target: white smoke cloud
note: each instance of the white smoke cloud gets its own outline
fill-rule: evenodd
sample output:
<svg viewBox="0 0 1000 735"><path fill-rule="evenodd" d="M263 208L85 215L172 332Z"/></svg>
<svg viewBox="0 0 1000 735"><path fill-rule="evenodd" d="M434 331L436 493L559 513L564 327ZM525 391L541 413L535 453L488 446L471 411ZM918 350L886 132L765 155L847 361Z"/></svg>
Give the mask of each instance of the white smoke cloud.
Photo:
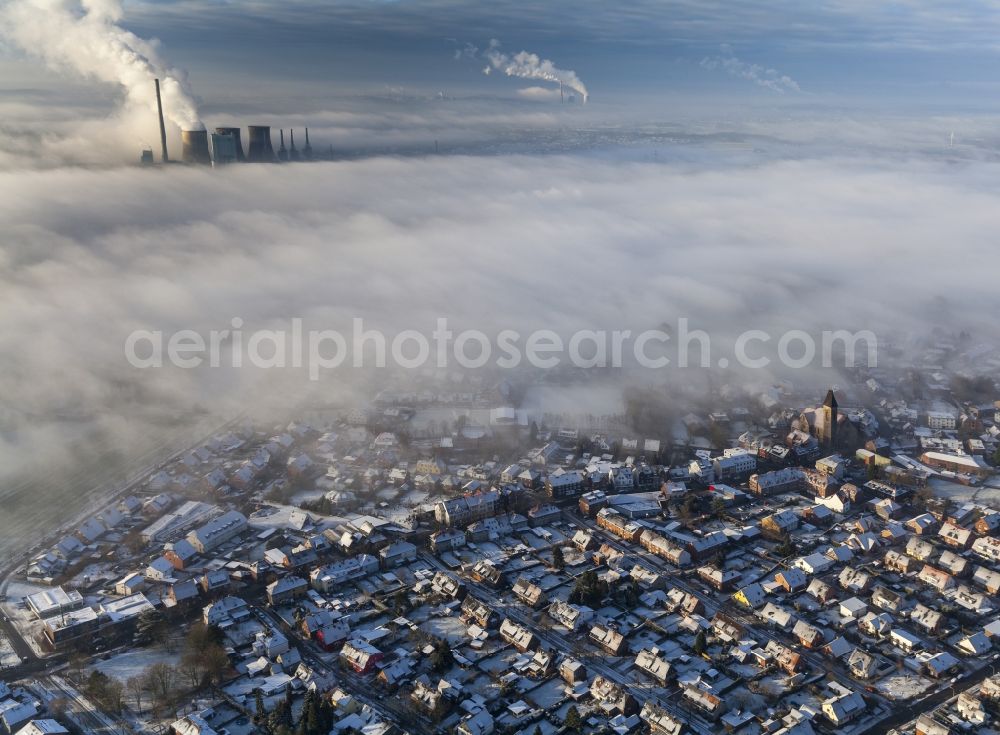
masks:
<svg viewBox="0 0 1000 735"><path fill-rule="evenodd" d="M164 114L183 130L202 129L196 105L183 72L169 66L160 56L155 43L138 37L120 26L123 15L121 0L12 0L0 8L0 32L27 53L41 57L55 70L72 72L97 81L119 84L125 91L125 113L156 113L154 79L160 77Z"/></svg>
<svg viewBox="0 0 1000 735"><path fill-rule="evenodd" d="M587 88L574 71L561 69L555 66L554 62L527 51L522 51L512 56L500 51L500 42L496 39L492 39L487 50L483 54L488 63L483 70L488 76L493 70L498 70L511 77L554 82L578 93L585 103L589 96ZM468 56L471 47L473 55L476 48L467 46L463 53Z"/></svg>
<svg viewBox="0 0 1000 735"><path fill-rule="evenodd" d="M722 69L732 76L750 81L757 85L782 94L786 92L801 92L800 86L795 80L775 69L744 61L736 57L729 45L722 45L722 55L704 58L701 62L701 66L708 70Z"/></svg>

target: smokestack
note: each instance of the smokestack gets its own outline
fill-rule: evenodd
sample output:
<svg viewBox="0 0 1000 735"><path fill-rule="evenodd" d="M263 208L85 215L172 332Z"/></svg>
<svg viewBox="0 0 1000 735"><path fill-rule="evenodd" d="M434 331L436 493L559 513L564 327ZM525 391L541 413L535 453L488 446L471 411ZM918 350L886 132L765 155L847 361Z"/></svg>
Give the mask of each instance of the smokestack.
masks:
<svg viewBox="0 0 1000 735"><path fill-rule="evenodd" d="M232 136L235 148L235 160L238 162L246 162L241 141L241 129L237 127L216 127L215 132L220 135L227 135Z"/></svg>
<svg viewBox="0 0 1000 735"><path fill-rule="evenodd" d="M186 163L211 165L211 158L208 143L208 135L206 130L189 130L181 132L182 148L182 161Z"/></svg>
<svg viewBox="0 0 1000 735"><path fill-rule="evenodd" d="M280 143L278 151L278 161L288 161L288 155L287 150L285 147L283 132L283 128L279 131L280 135Z"/></svg>
<svg viewBox="0 0 1000 735"><path fill-rule="evenodd" d="M289 160L294 161L299 161L299 154L295 146L294 139L294 129L290 129L290 139Z"/></svg>
<svg viewBox="0 0 1000 735"><path fill-rule="evenodd" d="M160 90L160 82L158 78L155 81L156 96L158 115L161 144L161 161L166 164L168 160L166 137Z"/></svg>
<svg viewBox="0 0 1000 735"><path fill-rule="evenodd" d="M302 154L303 158L307 160L312 158L312 150L309 139L309 133L308 128L305 128L305 145L303 149Z"/></svg>
<svg viewBox="0 0 1000 735"><path fill-rule="evenodd" d="M561 103L565 102L563 85L561 81L560 80L559 87L560 97L560 101Z"/></svg>
<svg viewBox="0 0 1000 735"><path fill-rule="evenodd" d="M248 126L248 142L247 161L252 162L275 162L275 154L271 142L270 126Z"/></svg>

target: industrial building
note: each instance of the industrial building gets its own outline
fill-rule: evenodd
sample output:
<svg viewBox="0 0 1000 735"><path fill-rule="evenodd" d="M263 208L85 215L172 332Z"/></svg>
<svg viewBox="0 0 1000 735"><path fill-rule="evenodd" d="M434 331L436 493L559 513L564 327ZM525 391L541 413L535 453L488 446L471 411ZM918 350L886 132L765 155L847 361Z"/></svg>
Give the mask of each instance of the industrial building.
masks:
<svg viewBox="0 0 1000 735"><path fill-rule="evenodd" d="M248 149L244 152L240 127L217 127L211 134L203 127L181 131L181 162L186 164L215 166L246 162L261 163L309 161L313 159L313 150L310 143L308 127L305 131L305 144L301 150L296 147L293 129L289 129L289 147L285 146L284 129L279 130L280 144L277 152L273 149L270 126L252 125L247 127ZM165 164L170 162L167 149L166 132L160 95L159 79L155 80L158 119L161 145L161 163ZM140 164L153 165L153 149L146 148L141 151Z"/></svg>

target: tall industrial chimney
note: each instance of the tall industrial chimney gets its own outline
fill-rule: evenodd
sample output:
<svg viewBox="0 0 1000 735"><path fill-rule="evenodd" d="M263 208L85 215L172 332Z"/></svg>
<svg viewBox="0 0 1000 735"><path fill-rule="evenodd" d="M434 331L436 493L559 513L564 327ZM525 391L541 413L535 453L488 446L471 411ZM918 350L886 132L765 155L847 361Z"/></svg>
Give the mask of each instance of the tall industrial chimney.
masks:
<svg viewBox="0 0 1000 735"><path fill-rule="evenodd" d="M216 127L215 132L220 135L229 135L233 137L235 148L235 160L238 162L245 162L246 160L241 140L241 129L237 127Z"/></svg>
<svg viewBox="0 0 1000 735"><path fill-rule="evenodd" d="M278 152L277 156L279 161L288 161L288 155L287 150L285 147L283 132L283 128L279 132L280 136L280 140Z"/></svg>
<svg viewBox="0 0 1000 735"><path fill-rule="evenodd" d="M305 128L305 145L303 148L302 155L305 160L308 160L312 158L312 148L310 144L308 128Z"/></svg>
<svg viewBox="0 0 1000 735"><path fill-rule="evenodd" d="M167 146L165 129L160 90L160 83L158 77L155 81L156 96L158 112L159 127L161 142L161 160L164 164L168 162Z"/></svg>
<svg viewBox="0 0 1000 735"><path fill-rule="evenodd" d="M300 160L298 151L295 146L294 139L294 129L290 129L290 138L289 161L298 161Z"/></svg>
<svg viewBox="0 0 1000 735"><path fill-rule="evenodd" d="M206 130L189 130L181 132L182 148L182 162L187 163L211 165L211 160L208 143L208 135Z"/></svg>
<svg viewBox="0 0 1000 735"><path fill-rule="evenodd" d="M270 130L270 126L248 126L248 139L247 161L252 162L275 162L275 154L271 143Z"/></svg>

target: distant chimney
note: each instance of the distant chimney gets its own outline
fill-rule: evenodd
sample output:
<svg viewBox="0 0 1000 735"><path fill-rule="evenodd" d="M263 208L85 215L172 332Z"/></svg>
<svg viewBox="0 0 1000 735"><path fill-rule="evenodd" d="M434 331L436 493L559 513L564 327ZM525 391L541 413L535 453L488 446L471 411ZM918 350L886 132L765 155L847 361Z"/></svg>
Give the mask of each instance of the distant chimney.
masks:
<svg viewBox="0 0 1000 735"><path fill-rule="evenodd" d="M307 160L312 158L312 150L309 139L309 133L308 128L305 128L305 145L302 152L302 157Z"/></svg>
<svg viewBox="0 0 1000 735"><path fill-rule="evenodd" d="M241 129L237 127L216 127L215 132L220 135L229 135L233 137L235 148L235 160L238 162L244 162L246 161L241 140Z"/></svg>
<svg viewBox="0 0 1000 735"><path fill-rule="evenodd" d="M182 146L182 161L186 163L211 165L211 160L208 142L208 134L206 130L189 130L181 132Z"/></svg>
<svg viewBox="0 0 1000 735"><path fill-rule="evenodd" d="M160 90L160 86L159 79L155 79L155 85L157 105L159 126L161 142L161 161L164 163L168 162L168 158L166 137Z"/></svg>
<svg viewBox="0 0 1000 735"><path fill-rule="evenodd" d="M271 142L270 126L248 126L248 143L247 160L250 162L275 162L275 154Z"/></svg>
<svg viewBox="0 0 1000 735"><path fill-rule="evenodd" d="M295 146L294 139L294 130L290 128L290 139L289 160L294 161L299 161L299 154Z"/></svg>
<svg viewBox="0 0 1000 735"><path fill-rule="evenodd" d="M278 153L278 161L288 161L288 153L284 143L283 128L280 131L280 143Z"/></svg>

